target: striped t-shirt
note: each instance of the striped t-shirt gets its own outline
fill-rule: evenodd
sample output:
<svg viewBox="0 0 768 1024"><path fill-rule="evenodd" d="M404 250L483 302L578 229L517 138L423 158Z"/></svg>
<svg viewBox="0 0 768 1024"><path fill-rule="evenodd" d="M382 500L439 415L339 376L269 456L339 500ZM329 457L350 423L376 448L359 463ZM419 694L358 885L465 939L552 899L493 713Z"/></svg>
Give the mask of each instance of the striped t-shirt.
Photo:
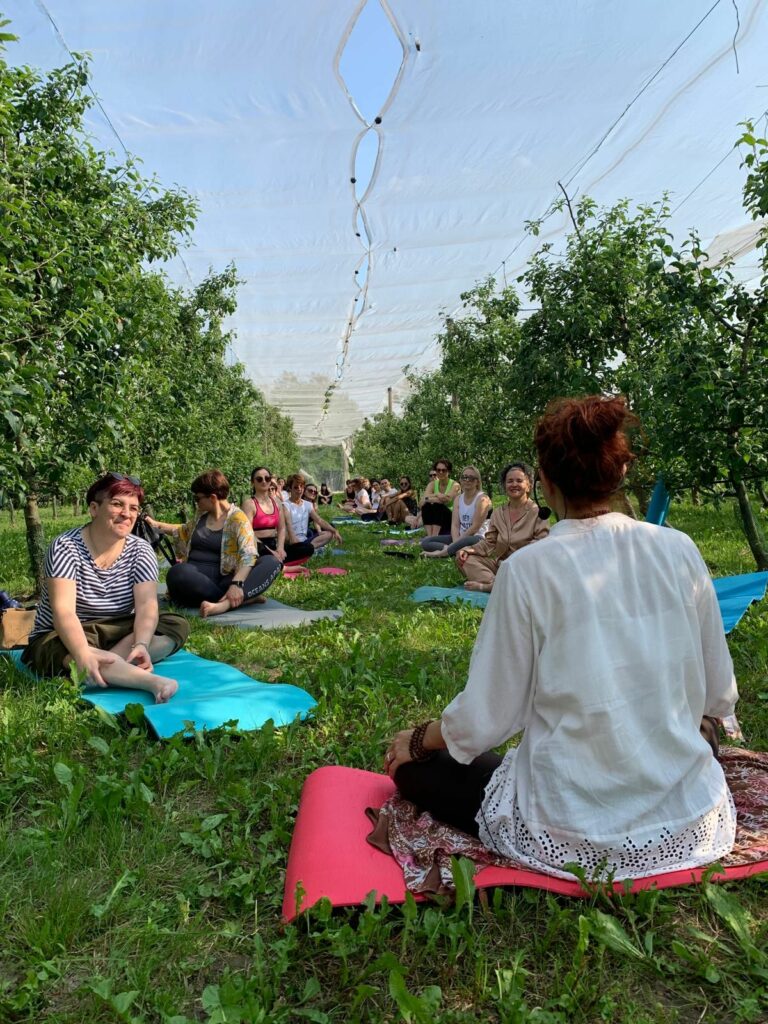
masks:
<svg viewBox="0 0 768 1024"><path fill-rule="evenodd" d="M78 527L62 533L52 541L47 551L44 568L45 579L30 640L36 636L54 629L53 617L48 593L47 579L52 578L74 579L76 586L76 614L81 623L107 618L117 618L131 614L134 609L133 586L138 583L156 581L158 577L157 561L150 543L132 534L126 536L123 550L119 557L109 568L101 569L95 564L82 536L82 528Z"/></svg>

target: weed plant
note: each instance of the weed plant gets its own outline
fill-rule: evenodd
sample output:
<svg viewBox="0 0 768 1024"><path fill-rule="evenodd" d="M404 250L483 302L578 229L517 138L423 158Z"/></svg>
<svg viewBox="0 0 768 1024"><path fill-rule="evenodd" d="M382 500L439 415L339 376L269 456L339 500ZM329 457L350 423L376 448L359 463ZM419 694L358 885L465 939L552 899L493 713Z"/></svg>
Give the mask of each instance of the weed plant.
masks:
<svg viewBox="0 0 768 1024"><path fill-rule="evenodd" d="M188 647L203 656L229 662L260 679L298 683L318 699L312 722L239 735L226 730L160 743L149 736L139 709L117 719L84 705L68 679L33 682L0 658L0 1021L81 1024L352 1022L551 1024L600 1021L633 1024L714 1024L768 1021L768 875L735 884L576 901L526 889L475 894L467 864L456 863L457 898L454 905L374 905L335 911L322 903L288 927L279 922L284 870L302 781L316 767L337 763L379 771L387 739L399 728L437 715L463 684L481 613L466 606L415 606L406 597L419 584L457 582L451 563L387 558L368 527L344 531L345 555L325 560L350 569L347 576L278 581L274 595L297 606L343 608L343 620L272 632L230 630L195 621ZM751 609L730 640L742 696L738 713L751 748L768 750L768 624L763 607ZM732 507L672 505L671 521L694 536L715 575L753 570ZM0 531L0 586L18 594L29 588L22 524L11 528L4 513ZM75 523L63 517L47 526L50 535Z"/></svg>

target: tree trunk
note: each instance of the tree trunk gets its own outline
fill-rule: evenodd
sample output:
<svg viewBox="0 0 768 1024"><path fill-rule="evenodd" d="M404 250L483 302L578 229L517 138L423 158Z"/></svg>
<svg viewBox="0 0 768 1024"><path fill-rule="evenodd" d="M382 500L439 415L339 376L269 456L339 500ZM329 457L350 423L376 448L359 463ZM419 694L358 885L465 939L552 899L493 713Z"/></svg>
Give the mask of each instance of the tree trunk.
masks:
<svg viewBox="0 0 768 1024"><path fill-rule="evenodd" d="M52 500L52 519L56 522L58 515L58 499L56 495L53 495Z"/></svg>
<svg viewBox="0 0 768 1024"><path fill-rule="evenodd" d="M743 524L744 531L759 571L768 571L768 550L766 546L766 542L749 500L749 495L745 483L740 480L734 483L735 489Z"/></svg>
<svg viewBox="0 0 768 1024"><path fill-rule="evenodd" d="M644 519L647 513L650 499L650 488L643 484L639 483L634 483L630 489L637 499L640 514Z"/></svg>
<svg viewBox="0 0 768 1024"><path fill-rule="evenodd" d="M768 495L766 492L764 485L762 481L758 481L756 484L756 489L760 499L763 508L768 508Z"/></svg>
<svg viewBox="0 0 768 1024"><path fill-rule="evenodd" d="M73 517L79 517L81 513L81 504L80 495L76 493L73 497Z"/></svg>
<svg viewBox="0 0 768 1024"><path fill-rule="evenodd" d="M15 525L15 510L13 501L9 500L8 504L9 508L10 521L10 525L13 526Z"/></svg>
<svg viewBox="0 0 768 1024"><path fill-rule="evenodd" d="M40 593L43 581L43 571L45 552L45 540L43 528L40 518L37 496L36 494L27 494L24 511L26 527L26 536L32 574L35 586L35 593Z"/></svg>
<svg viewBox="0 0 768 1024"><path fill-rule="evenodd" d="M691 501L694 506L700 506L701 504L700 489L696 486L691 487Z"/></svg>

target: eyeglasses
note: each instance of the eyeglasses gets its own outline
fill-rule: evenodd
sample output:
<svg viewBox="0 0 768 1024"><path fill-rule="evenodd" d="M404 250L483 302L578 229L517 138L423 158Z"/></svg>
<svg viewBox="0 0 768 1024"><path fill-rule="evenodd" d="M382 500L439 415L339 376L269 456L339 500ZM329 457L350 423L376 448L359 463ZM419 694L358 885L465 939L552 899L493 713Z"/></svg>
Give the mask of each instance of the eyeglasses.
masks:
<svg viewBox="0 0 768 1024"><path fill-rule="evenodd" d="M262 483L264 482L269 483L272 479L270 475L264 476L257 475L253 477L253 481L256 482Z"/></svg>
<svg viewBox="0 0 768 1024"><path fill-rule="evenodd" d="M429 476L430 478L438 476L437 475L437 471L433 471L435 470L429 472Z"/></svg>
<svg viewBox="0 0 768 1024"><path fill-rule="evenodd" d="M125 475L121 473L112 471L108 471L106 475L117 481L127 481L136 486L140 486L141 482L140 478L130 475Z"/></svg>
<svg viewBox="0 0 768 1024"><path fill-rule="evenodd" d="M201 493L191 492L194 500L198 502L207 498L211 496L206 494Z"/></svg>
<svg viewBox="0 0 768 1024"><path fill-rule="evenodd" d="M476 476L467 474L462 474L460 478L462 482L463 481L477 481L480 479Z"/></svg>
<svg viewBox="0 0 768 1024"><path fill-rule="evenodd" d="M448 468L447 466L444 466L440 467L436 467L436 471L438 474L441 473L448 472Z"/></svg>

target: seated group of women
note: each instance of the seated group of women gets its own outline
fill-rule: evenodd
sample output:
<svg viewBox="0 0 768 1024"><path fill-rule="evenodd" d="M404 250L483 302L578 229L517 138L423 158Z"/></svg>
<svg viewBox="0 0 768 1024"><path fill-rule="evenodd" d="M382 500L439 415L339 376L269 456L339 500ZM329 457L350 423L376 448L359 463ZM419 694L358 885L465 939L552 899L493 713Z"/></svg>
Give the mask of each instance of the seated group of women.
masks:
<svg viewBox="0 0 768 1024"><path fill-rule="evenodd" d="M633 458L625 428L635 422L622 398L596 397L558 402L539 422L535 436L542 493L559 520L543 544L529 543L491 571L495 588L478 632L465 687L435 720L397 733L389 743L384 766L404 796L439 820L480 838L487 847L529 868L568 878L573 861L590 873L610 872L619 880L709 864L728 853L735 841L736 816L733 800L719 762L716 719L733 715L738 694L714 588L700 553L687 535L613 513L610 502ZM24 661L39 674L59 674L71 661L93 684L145 688L160 702L171 698L177 683L155 672L154 665L184 644L189 626L180 616L157 612L157 562L150 546L131 533L144 496L139 481L110 472L88 490L89 524L57 536L47 552L43 593ZM187 525L155 524L176 536L188 559L169 570L168 588L175 601L200 604L210 614L261 596L311 519L322 533L339 536L313 512L302 507L303 479L292 477L285 509L268 494L272 476L262 467L254 472L254 497L245 512L228 502L228 482L215 470L194 480L197 514ZM529 501L530 472L518 463L504 472L508 503L478 541L482 515L478 475L470 465L462 473L457 522L473 542L458 551L466 566L476 557L480 573L529 517L530 541L543 534L535 504ZM434 497L450 493L449 462L438 462ZM501 755L493 750L521 731L521 742ZM432 530L432 538L442 545L449 534Z"/></svg>
<svg viewBox="0 0 768 1024"><path fill-rule="evenodd" d="M22 659L39 675L58 675L74 661L79 672L97 686L116 685L149 690L158 702L167 701L177 690L177 681L154 673L154 664L178 650L188 637L189 625L182 616L159 612L157 596L158 565L151 546L133 533L145 494L138 479L111 472L96 481L86 493L90 523L59 535L48 548L44 571L45 577L34 626ZM217 469L201 474L191 484L196 510L187 524L164 523L146 515L148 525L173 538L180 561L169 568L166 581L170 601L181 607L199 608L200 617L214 616L246 604L266 601L265 592L282 571L283 562L304 560L331 539L341 540L340 534L317 514L312 500L304 499L305 478L296 473L285 482L289 489L286 502L268 469L258 466L252 473L253 496L245 501L243 510L229 501L230 481Z"/></svg>

